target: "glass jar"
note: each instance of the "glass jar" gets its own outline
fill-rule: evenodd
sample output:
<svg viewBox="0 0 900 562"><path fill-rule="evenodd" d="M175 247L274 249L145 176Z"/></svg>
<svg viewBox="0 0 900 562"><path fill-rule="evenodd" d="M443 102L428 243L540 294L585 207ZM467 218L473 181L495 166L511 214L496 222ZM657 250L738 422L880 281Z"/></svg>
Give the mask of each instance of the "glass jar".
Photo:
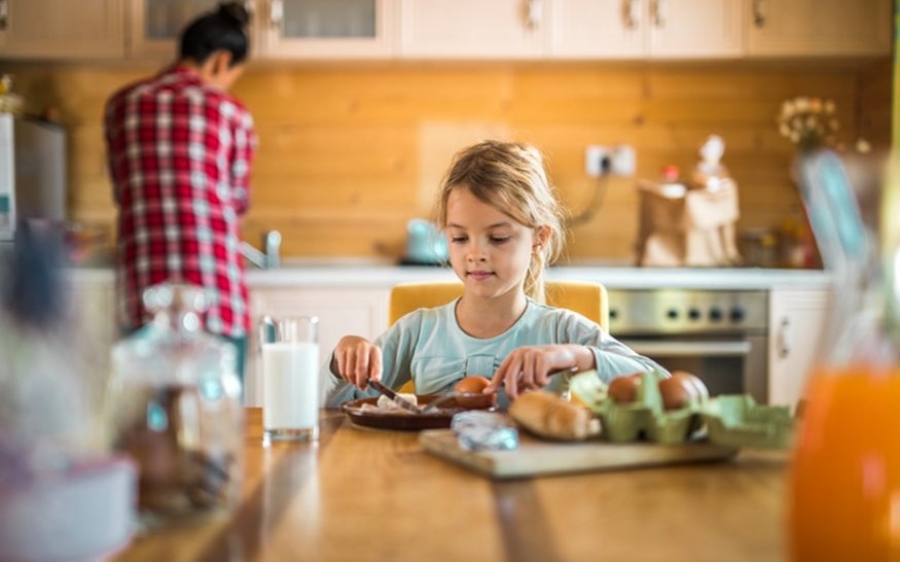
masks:
<svg viewBox="0 0 900 562"><path fill-rule="evenodd" d="M139 467L138 511L144 528L149 529L175 521L223 513L234 507L239 499L243 469L243 412L240 400L241 390L236 371L236 352L232 346L201 329L200 313L207 307L207 295L199 287L177 284L163 284L148 288L142 296L146 309L153 314L153 322L114 345L112 353L113 371L109 386L109 401L113 447L131 456Z"/></svg>
<svg viewBox="0 0 900 562"><path fill-rule="evenodd" d="M821 562L850 560L883 561L900 559L900 440L896 432L900 415L900 332L895 312L896 298L891 271L897 263L897 246L881 227L896 222L896 217L881 210L880 181L858 182L852 188L842 162L832 153L825 151L803 155L798 166L804 200L823 260L835 279L834 303L823 340L821 363L810 376L790 472L789 530L792 560Z"/></svg>

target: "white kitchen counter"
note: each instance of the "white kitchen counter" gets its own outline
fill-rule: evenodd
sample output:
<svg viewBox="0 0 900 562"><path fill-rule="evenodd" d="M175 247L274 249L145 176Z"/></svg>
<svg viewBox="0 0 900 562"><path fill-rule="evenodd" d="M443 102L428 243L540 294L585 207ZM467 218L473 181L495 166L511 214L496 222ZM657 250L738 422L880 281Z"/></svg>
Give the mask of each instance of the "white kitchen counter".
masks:
<svg viewBox="0 0 900 562"><path fill-rule="evenodd" d="M829 288L831 280L829 272L818 270L762 269L754 268L648 268L601 266L563 266L549 268L547 278L592 281L602 282L608 289L645 289L668 288L710 289L806 289ZM456 280L455 274L448 268L404 266L373 263L337 263L325 265L319 262L304 264L291 263L279 269L268 270L248 269L248 282L251 288L285 287L322 288L389 288L397 283L445 280ZM78 282L94 283L111 283L114 278L112 270L107 268L72 269Z"/></svg>

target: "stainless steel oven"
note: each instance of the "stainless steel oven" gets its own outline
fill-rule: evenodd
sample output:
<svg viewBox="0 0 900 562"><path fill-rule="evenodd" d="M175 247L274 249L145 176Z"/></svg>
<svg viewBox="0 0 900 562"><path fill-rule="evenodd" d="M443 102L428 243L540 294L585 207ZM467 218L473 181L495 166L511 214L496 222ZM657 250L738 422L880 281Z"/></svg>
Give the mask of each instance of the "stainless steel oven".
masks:
<svg viewBox="0 0 900 562"><path fill-rule="evenodd" d="M679 370L689 371L702 379L712 395L734 393L750 393L759 404L768 403L768 362L767 341L768 319L768 291L704 290L682 289L622 290L610 289L610 331L613 336L639 353L653 359L670 371Z"/></svg>

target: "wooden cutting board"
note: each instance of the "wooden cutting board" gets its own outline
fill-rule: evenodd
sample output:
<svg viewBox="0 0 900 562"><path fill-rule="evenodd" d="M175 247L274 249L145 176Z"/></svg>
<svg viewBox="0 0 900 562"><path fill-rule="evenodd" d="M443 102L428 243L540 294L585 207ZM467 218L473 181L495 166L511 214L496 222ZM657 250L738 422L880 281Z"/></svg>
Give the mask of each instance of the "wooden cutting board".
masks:
<svg viewBox="0 0 900 562"><path fill-rule="evenodd" d="M556 442L540 440L520 432L519 449L511 451L466 451L459 446L455 435L448 429L421 431L419 440L424 449L430 453L495 479L519 478L542 475L666 465L683 463L719 461L733 457L739 450L735 448L718 446L705 443L690 443L675 445L662 445L644 442L620 444L597 440L581 442Z"/></svg>

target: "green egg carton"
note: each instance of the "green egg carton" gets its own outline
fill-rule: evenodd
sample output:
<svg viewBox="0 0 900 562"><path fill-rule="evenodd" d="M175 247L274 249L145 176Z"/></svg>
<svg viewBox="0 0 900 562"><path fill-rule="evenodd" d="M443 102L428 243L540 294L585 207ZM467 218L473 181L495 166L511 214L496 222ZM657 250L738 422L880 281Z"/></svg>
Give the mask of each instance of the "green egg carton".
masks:
<svg viewBox="0 0 900 562"><path fill-rule="evenodd" d="M702 425L702 419L695 407L691 406L680 410L665 411L655 415L648 431L648 437L650 441L665 444L673 444L686 442Z"/></svg>
<svg viewBox="0 0 900 562"><path fill-rule="evenodd" d="M658 386L659 374L652 372L647 372L642 374L642 382L638 388L635 402L620 404L607 397L595 411L600 417L605 438L613 442L630 442L643 438L654 442L666 444L684 443L700 426L702 421L699 415L701 404L692 404L682 409L665 411Z"/></svg>
<svg viewBox="0 0 900 562"><path fill-rule="evenodd" d="M609 398L603 405L599 415L602 426L602 433L607 440L615 442L625 442L634 441L647 434L649 428L653 423L653 411L648 407L639 403L623 404L618 404Z"/></svg>
<svg viewBox="0 0 900 562"><path fill-rule="evenodd" d="M745 393L738 395L721 395L710 400L701 414L707 427L710 442L719 445L734 447L779 448L791 448L794 422L788 406L758 406L753 398Z"/></svg>

